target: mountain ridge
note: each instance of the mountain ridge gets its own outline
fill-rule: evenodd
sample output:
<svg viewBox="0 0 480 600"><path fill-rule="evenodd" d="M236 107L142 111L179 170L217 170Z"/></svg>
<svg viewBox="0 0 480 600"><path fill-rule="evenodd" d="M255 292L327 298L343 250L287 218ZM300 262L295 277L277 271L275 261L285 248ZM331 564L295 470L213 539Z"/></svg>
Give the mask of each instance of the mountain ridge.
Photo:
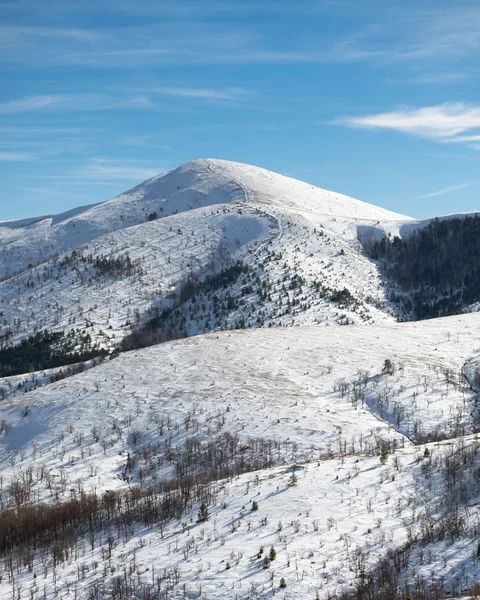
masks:
<svg viewBox="0 0 480 600"><path fill-rule="evenodd" d="M337 217L343 216L373 220L408 218L362 202L256 167L215 159L199 159L185 164L173 170L154 177L107 201L73 209L60 214L0 223L0 243L3 248L3 270L0 269L0 277L7 275L6 264L14 271L48 258L71 247L88 242L107 233L142 223L153 213L163 217L205 206L241 201L245 201L245 188L250 190L249 202L255 205L305 211L315 214ZM26 227L28 231L29 243L22 239ZM336 211L332 206L336 201L342 208ZM298 204L300 198L306 198L306 203ZM22 251L28 255L22 259ZM293 195L293 199L288 199L288 195Z"/></svg>

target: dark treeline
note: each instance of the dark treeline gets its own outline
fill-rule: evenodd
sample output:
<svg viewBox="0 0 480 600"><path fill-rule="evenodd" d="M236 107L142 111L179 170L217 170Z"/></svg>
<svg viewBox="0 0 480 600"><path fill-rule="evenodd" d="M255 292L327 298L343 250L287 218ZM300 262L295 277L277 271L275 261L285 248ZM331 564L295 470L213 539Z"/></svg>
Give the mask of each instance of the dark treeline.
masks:
<svg viewBox="0 0 480 600"><path fill-rule="evenodd" d="M145 323L123 339L121 344L122 350L130 350L149 346L170 340L187 337L186 322L188 312L192 317L195 313L195 306L199 304L199 297L203 302L207 296L212 302L213 319L220 321L232 312L239 308L242 295L242 291L237 294L230 289L242 278L252 278L252 270L240 260L236 263L224 268L220 272L201 277L195 274L188 275L181 283L174 299L176 301L173 306L168 308L148 319ZM189 311L184 308L190 302ZM217 293L227 290L225 294ZM239 323L239 328L243 324Z"/></svg>
<svg viewBox="0 0 480 600"><path fill-rule="evenodd" d="M0 557L22 548L47 549L51 543L69 539L77 539L90 532L102 532L129 528L134 525L154 526L164 526L167 521L174 518L178 519L198 501L208 501L208 505L214 503L214 488L209 484L245 473L274 466L275 443L269 440L251 439L241 442L239 437L227 432L203 444L192 438L186 440L185 448L178 452L173 448L166 448L166 454L174 469L175 478L148 486L132 487L128 490L107 491L100 495L86 493L81 491L68 501L57 501L51 504L41 503L30 504L31 491L28 479L12 483L11 498L14 508L0 511ZM132 472L134 461L128 458L124 473Z"/></svg>
<svg viewBox="0 0 480 600"><path fill-rule="evenodd" d="M132 260L127 253L116 256L98 256L91 254L85 254L75 249L72 253L66 256L59 262L58 266L63 269L72 268L78 269L80 265L92 267L95 269L95 274L99 277L107 277L118 278L122 276L130 276L143 274L143 270L140 265L140 260Z"/></svg>
<svg viewBox="0 0 480 600"><path fill-rule="evenodd" d="M213 488L208 486L213 480L206 474L159 483L145 491L136 487L126 491L115 491L109 490L100 495L81 492L77 497L67 501L50 504L39 503L2 511L0 515L0 556L4 558L16 550L21 554L29 548L34 555L36 551L51 551L54 556L57 551L57 562L62 562L67 558L70 551L79 540L90 533L96 535L116 531L120 539L129 539L133 534L132 526L141 525L148 527L164 526L168 520L178 518L196 501L204 500L211 503L214 497Z"/></svg>
<svg viewBox="0 0 480 600"><path fill-rule="evenodd" d="M378 262L382 273L387 281L397 285L400 290L399 294L392 293L391 300L399 304L404 313L415 319L431 318L461 312L462 308L480 300L480 217L476 215L471 217L434 220L424 228L415 231L403 239L387 237L364 245L367 255Z"/></svg>
<svg viewBox="0 0 480 600"><path fill-rule="evenodd" d="M108 352L97 345L92 345L90 334L77 331L67 333L60 331L55 332L43 330L23 340L19 344L5 347L0 350L0 377L4 377L68 365L106 356Z"/></svg>
<svg viewBox="0 0 480 600"><path fill-rule="evenodd" d="M190 299L199 293L206 293L230 287L235 284L242 275L247 275L250 268L241 261L238 261L234 264L224 268L217 273L209 275L202 279L197 276L192 274L188 276L181 286L180 293L180 301L185 301Z"/></svg>

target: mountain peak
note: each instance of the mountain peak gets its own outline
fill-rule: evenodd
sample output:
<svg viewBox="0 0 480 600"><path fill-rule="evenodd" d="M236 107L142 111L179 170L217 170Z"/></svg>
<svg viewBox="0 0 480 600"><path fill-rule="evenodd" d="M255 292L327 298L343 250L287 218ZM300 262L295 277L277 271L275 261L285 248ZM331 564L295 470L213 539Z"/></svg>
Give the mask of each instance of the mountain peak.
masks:
<svg viewBox="0 0 480 600"><path fill-rule="evenodd" d="M219 159L203 158L188 162L173 170L156 176L106 202L73 209L60 214L0 223L0 245L3 249L5 259L0 277L46 259L69 248L84 244L105 234L141 224L152 215L162 218L209 206L245 202L264 211L281 211L286 214L300 215L312 222L324 225L339 218L354 223L366 222L372 224L383 221L409 221L406 217L332 191L325 190L304 182L251 165Z"/></svg>

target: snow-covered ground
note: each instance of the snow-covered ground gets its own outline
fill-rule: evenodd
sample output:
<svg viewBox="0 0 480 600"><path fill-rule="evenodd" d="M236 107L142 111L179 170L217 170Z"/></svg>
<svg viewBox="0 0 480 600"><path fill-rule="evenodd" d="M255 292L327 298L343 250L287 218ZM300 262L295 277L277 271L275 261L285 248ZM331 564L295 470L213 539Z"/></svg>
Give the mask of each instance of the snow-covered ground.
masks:
<svg viewBox="0 0 480 600"><path fill-rule="evenodd" d="M249 208L242 211L229 206L222 210L207 208L153 221L105 235L77 249L78 258L63 264L62 259L70 253L27 270L1 283L4 330L9 328L17 339L38 329L62 329L79 328L84 330L93 323L92 335L105 344L110 339L118 341L125 335L125 323L134 321L134 311L141 314L172 291L187 273L200 273L207 270L212 260L220 260L222 253L239 253L246 246L254 248L272 237L276 225ZM95 269L82 261L82 257L104 257L110 260L127 255L134 262L138 262L139 268L135 274L129 275L96 276Z"/></svg>
<svg viewBox="0 0 480 600"><path fill-rule="evenodd" d="M15 550L13 563L3 558L0 567L0 598L134 598L191 599L320 598L350 589L362 578L376 578L378 564L391 549L402 564L398 585L416 599L417 587L438 585L438 594L456 597L472 588L478 568L479 444L475 433L480 425L480 314L474 313L415 323L397 323L376 266L362 254L358 236L397 235L422 225L419 221L255 167L213 159L201 159L156 177L108 202L76 209L60 215L0 223L0 338L14 343L39 330L75 331L110 349L153 316L168 312L170 324L191 337L129 352L61 380L60 368L0 379L0 505L4 510L77 501L89 494L119 494L118 515L102 530L83 529L77 541L47 540L48 548ZM121 516L139 490L158 499L158 482L166 482L161 495L178 494L177 481L206 472L223 473L200 487L208 501L209 519L198 524L199 497L186 502L177 519L125 525ZM0 547L13 536L0 517ZM195 293L183 294L188 279ZM274 560L264 562L274 546Z"/></svg>
<svg viewBox="0 0 480 600"><path fill-rule="evenodd" d="M211 308L211 298L205 298L206 309L202 318L187 311L186 331L191 334L236 326L242 318L247 326L325 323L368 323L390 319L385 290L376 268L362 253L357 237L357 227L381 223L405 222L405 218L371 205L248 165L208 159L195 161L167 174L159 176L108 202L47 218L0 224L0 273L8 277L0 283L1 312L0 335L14 343L40 329L61 330L80 329L105 347L111 347L120 341L139 314L142 319L150 309L164 305L164 300L189 274L214 272L232 261L241 260L268 286L268 293L261 299L253 293L246 299L248 306L213 326L208 318ZM101 257L110 261L127 257L137 264L136 272L98 275L87 257ZM345 289L349 292L349 302L331 298ZM147 221L154 212L160 218ZM293 279L302 279L300 287Z"/></svg>
<svg viewBox="0 0 480 600"><path fill-rule="evenodd" d="M27 393L20 392L2 404L1 416L9 428L1 439L1 464L5 481L30 460L66 470L67 485L74 485L94 467L96 474L90 481L100 489L125 484L117 477L124 458L118 453L128 447L132 431L142 431L142 445L160 441L168 435L174 445L181 445L190 434L202 440L226 431L244 438L264 438L280 443L278 454L281 461L310 460L339 454L374 451L377 439L395 440L397 446L411 445L410 439L466 434L474 425L475 394L461 374L463 365L478 355L480 315L471 314L428 321L365 327L306 327L255 329L205 335L129 352L85 372ZM394 374L383 374L386 359L393 364ZM87 455L75 440L79 435L88 445ZM93 442L91 430L96 426L98 441ZM102 440L108 441L108 449L103 448Z"/></svg>
<svg viewBox="0 0 480 600"><path fill-rule="evenodd" d="M417 323L386 323L378 326L269 328L215 333L130 352L90 370L11 399L2 404L1 468L4 504L9 502L12 483L32 478L27 502L71 497L72 493L127 489L142 482L144 486L175 475L165 452L181 453L192 438L203 443L223 435L239 436L240 444L252 448L255 439L271 444L272 457L284 467L247 474L218 486L209 522L196 524L197 505L178 522L167 523L162 536L157 527L136 529L127 542L116 538L109 559L104 563L106 540L100 534L94 551L87 545L57 567L54 585L51 559L14 579L26 593L37 582L39 598L45 585L51 598L56 585L63 598L76 598L94 579L109 584L131 562L141 581L150 582L156 571L180 569L181 581L171 598L191 597L240 598L270 597L284 576L287 585L280 598L323 597L352 585L356 577L354 566L360 560L371 567L387 550L405 544L410 531L420 534L419 514L427 506L432 515L438 514L438 485L423 483L424 444L413 445L409 436L458 436L466 447L476 442L470 435L475 394L459 379L463 364L478 356L480 315L471 314ZM423 576L461 580L460 590L473 583L475 539L456 539L454 556L447 543L434 542L425 550ZM452 448L452 441L428 444L432 456ZM268 569L263 569L263 557L274 546L277 556ZM11 585L6 577L0 585L0 598L11 597ZM477 518L477 509L472 507L467 515L469 524ZM386 359L391 361L394 373L383 374ZM296 485L291 485L293 463L298 465ZM414 553L411 567L418 570L421 561ZM382 439L389 444L382 462ZM250 510L255 499L259 511ZM135 465L126 469L133 456Z"/></svg>
<svg viewBox="0 0 480 600"><path fill-rule="evenodd" d="M88 242L110 232L130 227L145 222L152 213L157 213L160 218L205 207L234 202L245 202L249 204L286 210L294 213L303 211L326 219L347 217L352 221L359 219L373 221L403 220L407 218L378 207L286 177L253 166L213 159L201 159L187 163L172 171L155 177L107 202L72 210L59 215L5 222L0 222L0 238L1 246L0 277L35 264L65 250Z"/></svg>

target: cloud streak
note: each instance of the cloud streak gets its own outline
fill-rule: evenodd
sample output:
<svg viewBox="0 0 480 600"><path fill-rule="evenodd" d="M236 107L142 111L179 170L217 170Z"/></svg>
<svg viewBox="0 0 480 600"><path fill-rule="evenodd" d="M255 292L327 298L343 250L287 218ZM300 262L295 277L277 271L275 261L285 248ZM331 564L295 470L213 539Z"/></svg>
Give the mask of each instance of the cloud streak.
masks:
<svg viewBox="0 0 480 600"><path fill-rule="evenodd" d="M32 96L0 103L0 115L4 115L28 112L33 111L40 110L53 107L67 101L68 97L60 95L35 95L37 96Z"/></svg>
<svg viewBox="0 0 480 600"><path fill-rule="evenodd" d="M129 180L145 180L155 176L162 172L162 169L153 167L147 167L134 161L129 161L100 158L98 158L83 167L80 171L74 175L78 178L89 178L112 181Z"/></svg>
<svg viewBox="0 0 480 600"><path fill-rule="evenodd" d="M202 88L179 87L158 86L150 88L136 90L153 94L190 99L224 100L235 100L247 95L249 93L243 88L212 89Z"/></svg>
<svg viewBox="0 0 480 600"><path fill-rule="evenodd" d="M0 152L0 162L20 162L29 161L33 159L32 155L25 153Z"/></svg>
<svg viewBox="0 0 480 600"><path fill-rule="evenodd" d="M423 195L412 198L415 200L429 198L443 195L476 185L477 185L477 182L466 182L468 183L459 184L447 187L428 194Z"/></svg>
<svg viewBox="0 0 480 600"><path fill-rule="evenodd" d="M5 115L22 113L53 109L70 112L73 111L85 111L151 108L155 105L145 96L126 97L124 98L112 97L102 94L75 94L69 95L62 94L58 95L39 95L10 100L0 103L0 115Z"/></svg>
<svg viewBox="0 0 480 600"><path fill-rule="evenodd" d="M447 103L441 105L410 109L403 109L363 116L347 116L336 119L333 123L353 128L380 130L391 130L426 138L432 140L445 143L455 142L460 143L468 143L480 140L480 106L473 106L462 103Z"/></svg>
<svg viewBox="0 0 480 600"><path fill-rule="evenodd" d="M126 0L101 3L94 12L130 18L127 25L83 28L67 25L86 21L72 18L72 11L88 17L93 13L88 3L53 2L43 3L35 1L22 5L22 11L30 3L33 12L43 15L38 26L7 24L0 28L0 61L38 67L70 65L104 68L136 68L140 66L171 64L272 64L362 62L384 65L420 63L437 65L440 57L447 63L469 56L476 56L480 50L480 8L473 6L436 7L434 3L419 8L415 5L398 8L389 3L373 2L358 3L340 0L302 3L265 1L259 2L184 1L176 3L150 0L134 4ZM324 18L325 13L335 14L347 10L349 14L356 14L360 24L357 28L320 37L311 30L292 37L287 50L279 44L277 35L272 35L270 27L259 27L262 12L269 16L273 13L300 13L313 19ZM238 18L239 14L248 18L256 14L256 23ZM63 27L46 26L51 22L66 23ZM221 15L223 21L217 22L211 15ZM149 25L144 24L148 14Z"/></svg>
<svg viewBox="0 0 480 600"><path fill-rule="evenodd" d="M70 170L66 170L60 174L37 174L27 175L26 179L37 181L59 182L63 185L67 182L74 184L89 185L96 186L100 184L109 184L117 182L122 183L128 181L132 183L139 182L149 179L166 171L162 166L157 166L140 161L117 158L103 158L95 158L82 164L77 168Z"/></svg>
<svg viewBox="0 0 480 600"><path fill-rule="evenodd" d="M18 136L24 136L31 137L35 135L43 136L46 135L71 134L75 134L84 133L84 130L80 128L70 127L41 127L19 126L0 126L0 133L8 134Z"/></svg>
<svg viewBox="0 0 480 600"><path fill-rule="evenodd" d="M163 21L149 25L131 25L120 29L113 27L101 30L89 29L23 26L0 26L0 61L9 64L24 64L38 68L50 66L84 66L119 69L158 65L216 65L322 63L370 61L388 57L387 49L362 47L360 42L368 36L362 33L342 37L328 36L320 40L314 32L294 39L288 50L279 46L277 37L255 27L246 27L233 20L218 26L197 21Z"/></svg>
<svg viewBox="0 0 480 600"><path fill-rule="evenodd" d="M160 109L177 111L182 109L173 103L169 105L151 100L150 95L195 100L203 100L232 101L247 97L251 94L243 88L226 88L226 89L162 86L156 87L129 89L123 90L124 94L130 90L130 95L107 94L92 94L86 93L74 94L38 95L8 100L0 103L0 116L51 110L59 112L67 112L152 109ZM15 132L15 128L0 128L0 132ZM75 131L75 128L63 128L64 132ZM57 132L62 132L62 128L57 128ZM42 128L32 128L35 129L41 132ZM46 133L49 128L43 128ZM54 127L51 132L55 132Z"/></svg>

